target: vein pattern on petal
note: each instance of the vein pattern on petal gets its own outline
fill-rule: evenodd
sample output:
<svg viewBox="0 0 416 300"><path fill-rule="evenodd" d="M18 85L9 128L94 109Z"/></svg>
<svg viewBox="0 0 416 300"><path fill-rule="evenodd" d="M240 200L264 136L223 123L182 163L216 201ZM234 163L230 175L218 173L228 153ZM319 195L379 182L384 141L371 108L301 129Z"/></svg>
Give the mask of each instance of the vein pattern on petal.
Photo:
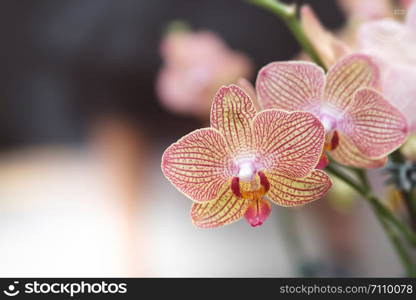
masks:
<svg viewBox="0 0 416 300"><path fill-rule="evenodd" d="M198 202L208 201L214 199L218 194L220 189L230 177L230 171L228 167L230 163L230 158L226 150L225 140L219 132L210 128L206 128L192 132L170 146L163 155L162 160L162 170L165 176L170 180L172 184L191 199Z"/></svg>
<svg viewBox="0 0 416 300"><path fill-rule="evenodd" d="M406 119L399 110L394 107L377 92L370 89L361 89L354 94L354 99L346 113L347 116L342 129L347 136L348 134L359 150L366 156L374 158L385 156L400 146L404 141L407 135L408 127Z"/></svg>
<svg viewBox="0 0 416 300"><path fill-rule="evenodd" d="M194 224L199 227L204 228L211 228L226 225L236 221L243 217L248 207L248 201L244 199L236 197L230 189L230 184L228 181L222 188L216 199L205 203L193 203L191 211L191 216Z"/></svg>
<svg viewBox="0 0 416 300"><path fill-rule="evenodd" d="M338 132L339 138L339 143L335 150L330 151L331 157L340 163L349 166L360 168L379 168L384 166L387 161L387 157L379 158L372 159L362 154L353 141L347 136L340 132Z"/></svg>
<svg viewBox="0 0 416 300"><path fill-rule="evenodd" d="M379 81L379 73L378 68L369 56L362 54L353 54L342 59L330 68L327 75L327 81L325 86L324 95L325 99L334 105L344 110L349 105L353 98L353 94L359 89L365 87L378 87Z"/></svg>
<svg viewBox="0 0 416 300"><path fill-rule="evenodd" d="M217 93L213 101L211 112L211 126L219 131L224 136L226 144L231 153L248 151L252 151L253 139L250 124L256 113L256 110L250 98L242 89L235 85L229 85L231 86L221 88Z"/></svg>
<svg viewBox="0 0 416 300"><path fill-rule="evenodd" d="M310 113L304 112L294 112L290 113L277 110L265 110L257 115L253 121L253 128L257 150L266 170L271 170L294 177L304 177L312 171L318 162L322 151L325 138L324 128L318 119Z"/></svg>
<svg viewBox="0 0 416 300"><path fill-rule="evenodd" d="M322 97L322 93L325 79L324 73L322 69L314 64L307 62L275 62L267 65L260 70L257 78L256 87L260 104L264 108L274 108L287 110L291 111L296 110L303 110L312 104L320 101Z"/></svg>
<svg viewBox="0 0 416 300"><path fill-rule="evenodd" d="M266 175L271 185L271 187L268 193L268 198L275 203L281 206L286 206L286 207L303 205L305 204L321 198L327 193L332 184L331 180L326 173L320 170L314 170L309 175L302 178L296 178L288 176L275 172L267 172Z"/></svg>

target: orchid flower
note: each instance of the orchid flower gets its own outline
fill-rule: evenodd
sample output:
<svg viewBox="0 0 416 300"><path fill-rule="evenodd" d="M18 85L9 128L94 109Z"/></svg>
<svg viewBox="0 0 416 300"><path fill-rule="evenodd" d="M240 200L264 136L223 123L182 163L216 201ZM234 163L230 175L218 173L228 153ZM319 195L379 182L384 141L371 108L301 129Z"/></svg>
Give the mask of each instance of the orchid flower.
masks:
<svg viewBox="0 0 416 300"><path fill-rule="evenodd" d="M235 85L230 85L219 90L213 100L211 111L211 127L195 130L167 148L162 157L162 170L167 179L180 191L194 201L191 211L192 222L198 227L207 228L225 225L238 220L244 216L252 226L261 225L272 211L269 201L281 206L299 206L320 198L325 195L331 185L331 180L323 171L314 169L319 159L324 142L324 128L318 119L308 112L286 112L278 110L267 110L257 113L250 98L242 89Z"/></svg>
<svg viewBox="0 0 416 300"><path fill-rule="evenodd" d="M387 99L399 109L407 118L411 126L411 131L416 133L416 49L416 2L413 3L407 12L406 19L404 24L390 19L386 19L367 23L362 25L359 31L358 37L360 49L376 58L381 70L381 87Z"/></svg>
<svg viewBox="0 0 416 300"><path fill-rule="evenodd" d="M268 109L273 108L291 111L305 111L313 113L323 124L326 134L326 150L330 151L332 157L340 163L345 165L364 168L381 167L386 161L386 155L393 151L401 145L407 136L408 127L404 116L375 90L378 85L379 76L377 67L372 61L370 57L362 54L353 54L342 59L330 68L326 76L321 68L310 62L274 62L267 65L259 71L256 86L258 100L262 107ZM319 167L324 168L327 156L323 155Z"/></svg>
<svg viewBox="0 0 416 300"><path fill-rule="evenodd" d="M164 106L175 113L191 115L205 119L209 116L210 105L212 96L223 83L227 84L234 83L239 77L249 77L252 73L252 64L248 57L239 52L230 49L220 37L212 32L206 31L200 31L194 32L180 30L182 31L174 31L166 35L161 44L161 52L164 64L158 75L156 88L159 98Z"/></svg>

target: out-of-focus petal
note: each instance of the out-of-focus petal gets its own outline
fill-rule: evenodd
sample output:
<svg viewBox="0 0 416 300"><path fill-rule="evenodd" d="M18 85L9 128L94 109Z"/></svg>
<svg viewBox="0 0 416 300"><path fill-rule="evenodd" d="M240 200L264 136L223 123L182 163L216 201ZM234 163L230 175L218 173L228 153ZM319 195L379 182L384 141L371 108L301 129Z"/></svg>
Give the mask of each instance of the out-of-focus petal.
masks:
<svg viewBox="0 0 416 300"><path fill-rule="evenodd" d="M346 117L340 128L344 133L350 137L353 142L363 155L374 158L377 158L385 156L399 147L404 141L408 132L408 127L406 119L401 112L384 99L379 93L374 90L368 89L360 89L354 96L354 101L352 101L346 112Z"/></svg>
<svg viewBox="0 0 416 300"><path fill-rule="evenodd" d="M300 15L301 25L303 30L319 54L325 65L327 68L337 61L336 60L345 55L350 51L347 46L344 42L337 38L330 32L325 29L316 15L310 6L305 4L301 7L300 11Z"/></svg>
<svg viewBox="0 0 416 300"><path fill-rule="evenodd" d="M273 172L266 172L266 176L270 182L271 187L267 195L270 200L279 205L288 207L293 206L297 206L305 204L321 198L327 193L332 184L331 180L327 174L320 170L313 170L308 176L301 178L296 178Z"/></svg>
<svg viewBox="0 0 416 300"><path fill-rule="evenodd" d="M414 113L416 106L414 99L416 94L416 73L415 69L416 63L416 33L415 35L416 25L410 25L416 17L416 3L407 13L407 25L391 20L385 20L367 23L360 27L358 38L362 50L377 58L377 62L382 72L381 82L383 94L385 98L401 111L408 119L408 122L413 126L412 130L416 129L416 116Z"/></svg>
<svg viewBox="0 0 416 300"><path fill-rule="evenodd" d="M387 100L397 108L406 116L412 132L416 132L416 68L411 65L391 65L390 68L385 68L383 79L383 94Z"/></svg>
<svg viewBox="0 0 416 300"><path fill-rule="evenodd" d="M231 85L226 87L222 87L217 93L214 98L211 110L211 126L219 131L224 137L227 145L231 153L249 150L250 152L252 150L253 140L250 124L256 113L253 103L247 94L239 87L235 85Z"/></svg>
<svg viewBox="0 0 416 300"><path fill-rule="evenodd" d="M379 83L379 69L369 56L362 54L352 54L342 59L335 65L330 68L327 75L327 81L325 87L325 97L329 102L342 109L346 108L353 99L353 94L359 89L363 87L378 87Z"/></svg>
<svg viewBox="0 0 416 300"><path fill-rule="evenodd" d="M251 77L253 66L251 60L243 54L228 47L224 41L219 36L212 32L202 31L193 32L180 28L170 31L163 39L161 45L161 50L164 63L158 75L156 85L156 91L162 104L168 109L179 114L193 115L206 121L209 117L213 94L223 85L234 83L239 77Z"/></svg>
<svg viewBox="0 0 416 300"><path fill-rule="evenodd" d="M365 23L361 25L358 31L357 36L358 43L361 49L367 53L383 59L389 64L391 59L396 63L401 61L405 61L414 56L414 46L412 46L414 38L408 32L403 24L393 20L388 19L384 19L379 21Z"/></svg>
<svg viewBox="0 0 416 300"><path fill-rule="evenodd" d="M406 17L406 25L408 29L414 32L416 32L416 2L413 2L413 3L408 9Z"/></svg>
<svg viewBox="0 0 416 300"><path fill-rule="evenodd" d="M236 197L230 189L230 184L226 183L216 199L205 203L193 203L191 211L191 216L194 224L199 227L204 228L211 228L226 225L238 220L243 217L248 207L249 201L244 199Z"/></svg>
<svg viewBox="0 0 416 300"><path fill-rule="evenodd" d="M220 55L227 51L228 51L226 44L219 36L212 32L206 31L193 32L186 30L180 30L171 32L165 36L161 43L161 47L160 51L162 56L166 60L168 64L172 65L172 64L184 66L193 61L195 62L199 59L205 57L211 58L213 54Z"/></svg>
<svg viewBox="0 0 416 300"><path fill-rule="evenodd" d="M331 157L338 162L344 165L360 168L378 168L382 167L386 164L387 160L387 156L382 158L372 159L362 154L355 145L353 141L342 133L338 131L339 139L339 144L334 150L330 151Z"/></svg>
<svg viewBox="0 0 416 300"><path fill-rule="evenodd" d="M322 93L325 80L324 71L319 67L314 64L307 62L274 62L265 66L259 71L256 83L256 88L260 104L264 108L276 108L290 111L297 110L305 110L307 107L320 102L322 98Z"/></svg>
<svg viewBox="0 0 416 300"><path fill-rule="evenodd" d="M339 0L338 2L341 8L349 18L355 20L359 22L370 20L375 20L388 17L392 17L393 8L392 5L392 1L386 0Z"/></svg>
<svg viewBox="0 0 416 300"><path fill-rule="evenodd" d="M265 165L264 169L285 174L294 177L304 177L314 169L318 162L322 151L325 138L325 134L324 129L321 123L315 116L310 113L304 112L294 112L290 113L278 110L266 110L259 113L253 121L253 128L257 151Z"/></svg>
<svg viewBox="0 0 416 300"><path fill-rule="evenodd" d="M218 194L220 189L230 177L227 167L229 164L229 156L226 150L226 145L224 139L218 131L210 128L205 128L194 131L180 139L179 141L171 145L164 153L162 159L162 170L164 174L177 189L193 200L199 202L208 201L214 199Z"/></svg>

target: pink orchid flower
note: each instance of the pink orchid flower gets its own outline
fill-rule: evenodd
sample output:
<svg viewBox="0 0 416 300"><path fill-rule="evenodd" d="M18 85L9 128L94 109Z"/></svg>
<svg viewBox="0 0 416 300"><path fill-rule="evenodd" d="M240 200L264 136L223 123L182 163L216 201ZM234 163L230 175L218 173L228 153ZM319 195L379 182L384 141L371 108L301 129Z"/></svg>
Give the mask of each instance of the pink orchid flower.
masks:
<svg viewBox="0 0 416 300"><path fill-rule="evenodd" d="M392 16L393 10L393 5L392 1L388 0L337 0L340 7L344 12L348 16L349 22L354 21L356 22L373 20L380 19L390 16Z"/></svg>
<svg viewBox="0 0 416 300"><path fill-rule="evenodd" d="M416 2L414 2L407 12L405 24L389 19L367 23L361 26L358 36L359 44L360 49L376 58L381 70L381 86L383 93L389 101L393 104L406 116L411 127L411 132L416 132L416 32Z"/></svg>
<svg viewBox="0 0 416 300"><path fill-rule="evenodd" d="M211 32L205 31L196 32L186 31L173 31L164 38L161 45L161 51L164 62L164 65L158 75L156 87L158 95L163 105L168 109L176 113L191 115L206 119L209 113L212 97L220 86L224 84L234 83L238 78L250 76L252 72L252 65L250 60L244 55L228 48L224 41L217 35Z"/></svg>
<svg viewBox="0 0 416 300"><path fill-rule="evenodd" d="M399 6L403 9L407 9L416 1L414 0L399 0L399 4L400 4Z"/></svg>
<svg viewBox="0 0 416 300"><path fill-rule="evenodd" d="M369 56L361 54L353 54L342 59L330 68L326 76L323 70L315 64L307 62L272 62L261 69L258 75L256 86L258 100L262 107L268 109L273 108L291 111L307 111L313 113L323 124L326 134L326 150L330 151L332 157L340 163L351 166L366 168L381 167L386 161L386 155L393 151L401 145L407 136L407 124L403 115L377 92L374 88L378 86L378 69ZM324 154L319 167L324 167L326 158Z"/></svg>
<svg viewBox="0 0 416 300"><path fill-rule="evenodd" d="M294 112L290 113L277 110L268 110L257 113L250 98L242 89L234 84L219 90L214 98L211 111L211 127L197 130L185 136L168 148L164 153L162 159L162 171L167 178L176 188L194 201L191 212L192 221L197 227L207 228L225 225L238 220L244 216L252 226L261 225L272 211L268 199L279 206L299 206L320 198L325 195L331 185L329 177L322 171L313 169L319 160L324 142L324 128L317 118L306 112Z"/></svg>

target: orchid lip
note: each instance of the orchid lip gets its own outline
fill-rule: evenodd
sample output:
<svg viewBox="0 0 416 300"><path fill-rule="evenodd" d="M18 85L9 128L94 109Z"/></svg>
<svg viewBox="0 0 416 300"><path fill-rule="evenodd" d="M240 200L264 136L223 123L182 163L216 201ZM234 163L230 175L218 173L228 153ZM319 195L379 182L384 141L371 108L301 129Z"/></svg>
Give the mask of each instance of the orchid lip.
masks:
<svg viewBox="0 0 416 300"><path fill-rule="evenodd" d="M250 205L244 215L249 224L253 227L256 227L262 225L266 220L269 216L271 212L271 206L269 202L265 199L261 197L252 200L251 201Z"/></svg>
<svg viewBox="0 0 416 300"><path fill-rule="evenodd" d="M255 221L249 224L253 227L261 226L263 223L262 221L258 220Z"/></svg>

